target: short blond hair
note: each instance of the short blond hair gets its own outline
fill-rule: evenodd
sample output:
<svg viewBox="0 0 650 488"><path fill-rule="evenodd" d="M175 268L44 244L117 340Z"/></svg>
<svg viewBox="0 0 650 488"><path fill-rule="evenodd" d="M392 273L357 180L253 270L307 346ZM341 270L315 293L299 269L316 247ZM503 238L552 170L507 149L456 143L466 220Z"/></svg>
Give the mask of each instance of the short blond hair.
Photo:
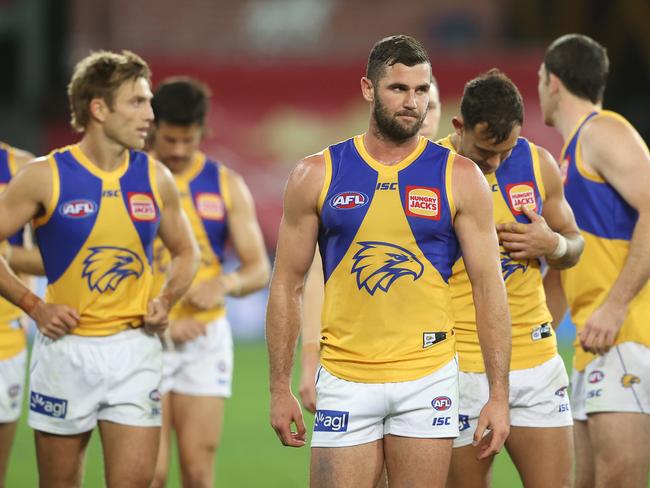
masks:
<svg viewBox="0 0 650 488"><path fill-rule="evenodd" d="M112 108L115 93L124 82L144 77L150 84L151 74L149 66L142 58L132 52L124 50L120 53L105 51L94 52L76 64L71 80L67 87L71 116L71 125L76 132L83 132L90 120L90 101L96 98L101 98Z"/></svg>

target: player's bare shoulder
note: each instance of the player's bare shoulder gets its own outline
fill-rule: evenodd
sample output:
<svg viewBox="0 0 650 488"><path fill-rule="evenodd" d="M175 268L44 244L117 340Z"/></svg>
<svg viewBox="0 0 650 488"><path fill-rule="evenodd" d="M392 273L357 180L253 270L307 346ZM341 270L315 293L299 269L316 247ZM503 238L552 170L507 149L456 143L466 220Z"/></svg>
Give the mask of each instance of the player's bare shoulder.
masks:
<svg viewBox="0 0 650 488"><path fill-rule="evenodd" d="M463 208L469 205L474 201L486 200L491 205L491 198L490 189L486 179L478 167L474 162L467 158L455 153L452 162L452 192L457 212L462 212Z"/></svg>
<svg viewBox="0 0 650 488"><path fill-rule="evenodd" d="M18 192L42 203L48 203L52 190L53 176L52 165L48 156L44 156L36 158L26 159L27 155L32 155L25 152L25 158L19 164L17 160L18 170L12 180L7 190Z"/></svg>
<svg viewBox="0 0 650 488"><path fill-rule="evenodd" d="M11 151L16 164L17 168L21 168L31 162L35 160L35 156L30 152L25 150L11 147Z"/></svg>
<svg viewBox="0 0 650 488"><path fill-rule="evenodd" d="M299 161L290 173L287 185L287 197L294 193L301 198L300 199L316 208L319 196L323 188L325 177L327 170L327 162L324 151L307 156Z"/></svg>

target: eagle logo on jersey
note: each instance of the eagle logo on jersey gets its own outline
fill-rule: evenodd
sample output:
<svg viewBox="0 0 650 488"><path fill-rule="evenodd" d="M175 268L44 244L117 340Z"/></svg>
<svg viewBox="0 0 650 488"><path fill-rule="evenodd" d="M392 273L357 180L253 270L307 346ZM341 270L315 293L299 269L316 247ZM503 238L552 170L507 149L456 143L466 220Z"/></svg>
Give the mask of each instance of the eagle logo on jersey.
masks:
<svg viewBox="0 0 650 488"><path fill-rule="evenodd" d="M363 241L356 243L361 247L353 257L354 262L350 273L356 273L357 284L359 289L365 288L368 293L372 296L378 289L387 292L394 281L403 276L412 276L415 282L423 273L423 265L412 252L402 247L389 243L377 241Z"/></svg>
<svg viewBox="0 0 650 488"><path fill-rule="evenodd" d="M504 281L506 280L514 273L519 269L521 269L523 274L527 271L528 265L528 260L525 265L520 261L515 260L506 252L501 251L501 267Z"/></svg>
<svg viewBox="0 0 650 488"><path fill-rule="evenodd" d="M143 262L137 254L128 249L110 246L100 246L89 248L90 253L83 262L84 268L81 276L87 280L90 291L96 290L103 293L109 290L115 290L120 283L126 278L133 275L137 279L142 275L144 268Z"/></svg>

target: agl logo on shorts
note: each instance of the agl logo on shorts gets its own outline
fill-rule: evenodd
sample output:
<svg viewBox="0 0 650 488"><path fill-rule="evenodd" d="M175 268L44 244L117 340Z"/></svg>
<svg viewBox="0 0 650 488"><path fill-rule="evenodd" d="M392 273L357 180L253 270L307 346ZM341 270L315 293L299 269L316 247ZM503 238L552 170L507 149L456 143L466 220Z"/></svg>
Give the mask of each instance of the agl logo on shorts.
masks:
<svg viewBox="0 0 650 488"><path fill-rule="evenodd" d="M314 432L346 432L348 426L349 412L345 411L325 410L317 410L314 419Z"/></svg>
<svg viewBox="0 0 650 488"><path fill-rule="evenodd" d="M523 209L524 207L530 210L535 211L537 208L537 204L535 196L534 186L532 182L520 182L522 183L511 184L506 186L506 192L508 196L511 209L515 215L519 215L523 213Z"/></svg>
<svg viewBox="0 0 650 488"><path fill-rule="evenodd" d="M440 189L428 187L408 186L406 188L405 210L408 216L424 218L435 220L440 220Z"/></svg>
<svg viewBox="0 0 650 488"><path fill-rule="evenodd" d="M37 413L56 418L64 419L67 411L67 400L52 397L32 391L30 395L30 410Z"/></svg>

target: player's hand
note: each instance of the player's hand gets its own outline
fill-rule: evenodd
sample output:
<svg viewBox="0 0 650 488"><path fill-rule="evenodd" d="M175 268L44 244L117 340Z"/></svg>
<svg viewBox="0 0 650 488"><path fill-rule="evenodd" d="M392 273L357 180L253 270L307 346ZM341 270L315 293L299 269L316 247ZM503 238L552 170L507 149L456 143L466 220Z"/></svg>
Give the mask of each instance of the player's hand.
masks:
<svg viewBox="0 0 650 488"><path fill-rule="evenodd" d="M205 281L194 286L187 292L184 298L185 302L201 310L208 310L223 306L227 292L227 284L221 276L216 279Z"/></svg>
<svg viewBox="0 0 650 488"><path fill-rule="evenodd" d="M531 223L527 224L516 222L511 222L496 225L497 232L500 243L513 259L518 260L533 259L552 254L555 250L558 244L558 237L556 233L550 229L545 220L542 216L524 206L521 211L527 216Z"/></svg>
<svg viewBox="0 0 650 488"><path fill-rule="evenodd" d="M306 431L300 406L297 400L290 390L287 389L284 393L271 393L271 407L270 418L271 424L281 442L284 446L295 447L301 447L305 445L305 437ZM297 432L292 430L292 425L296 426Z"/></svg>
<svg viewBox="0 0 650 488"><path fill-rule="evenodd" d="M193 340L202 335L206 335L206 326L192 318L184 318L170 323L170 337L175 345L180 345L186 342Z"/></svg>
<svg viewBox="0 0 650 488"><path fill-rule="evenodd" d="M144 326L146 331L152 334L156 333L161 335L167 327L169 321L168 317L169 307L166 301L161 298L155 298L148 303L147 309L147 313L144 317Z"/></svg>
<svg viewBox="0 0 650 488"><path fill-rule="evenodd" d="M627 314L627 307L612 305L606 300L587 320L583 329L579 335L580 344L584 351L600 355L607 353L614 344L620 330Z"/></svg>
<svg viewBox="0 0 650 488"><path fill-rule="evenodd" d="M485 405L480 413L476 430L473 439L473 445L478 449L477 458L479 460L485 459L498 453L503 446L509 434L510 428L508 400L500 400L490 399ZM486 435L487 430L491 431Z"/></svg>
<svg viewBox="0 0 650 488"><path fill-rule="evenodd" d="M302 351L302 366L301 377L299 387L299 393L303 407L312 413L315 413L316 407L316 394L315 379L316 373L319 367L319 363L320 355L318 349L315 348Z"/></svg>
<svg viewBox="0 0 650 488"><path fill-rule="evenodd" d="M65 305L47 303L40 301L34 307L30 314L40 332L45 336L51 339L57 339L65 335L78 325L80 318L77 311Z"/></svg>

